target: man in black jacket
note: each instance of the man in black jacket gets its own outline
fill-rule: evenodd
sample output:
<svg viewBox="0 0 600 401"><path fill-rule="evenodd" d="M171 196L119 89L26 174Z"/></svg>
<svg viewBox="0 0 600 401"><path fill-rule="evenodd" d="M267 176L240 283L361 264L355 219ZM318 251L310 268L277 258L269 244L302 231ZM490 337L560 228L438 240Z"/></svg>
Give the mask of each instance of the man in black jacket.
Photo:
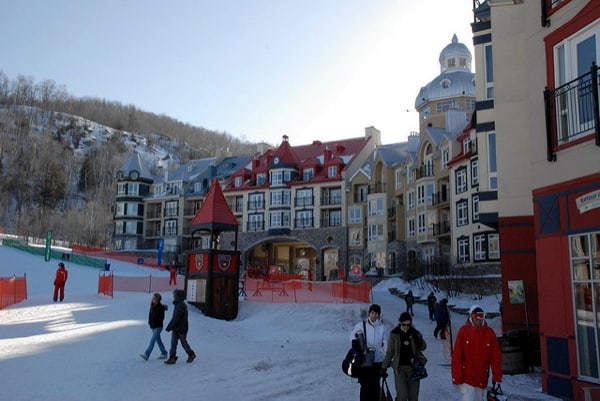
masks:
<svg viewBox="0 0 600 401"><path fill-rule="evenodd" d="M179 340L188 356L186 363L190 363L195 359L196 355L186 340L188 329L188 311L185 302L185 294L183 290L177 289L173 291L173 299L174 308L171 320L166 328L166 332L172 331L169 359L164 362L167 364L175 364L177 360L176 352L178 343Z"/></svg>

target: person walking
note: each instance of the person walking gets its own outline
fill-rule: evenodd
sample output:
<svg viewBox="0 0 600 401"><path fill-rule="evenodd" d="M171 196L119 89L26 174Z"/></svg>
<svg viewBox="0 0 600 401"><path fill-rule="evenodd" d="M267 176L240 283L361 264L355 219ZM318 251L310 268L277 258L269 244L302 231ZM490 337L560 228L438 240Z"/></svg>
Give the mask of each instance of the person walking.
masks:
<svg viewBox="0 0 600 401"><path fill-rule="evenodd" d="M440 337L442 340L446 339L446 327L449 321L449 312L447 306L448 301L447 298L443 298L440 302L436 303L434 307L434 317L437 323L433 334L437 339L438 333L442 333Z"/></svg>
<svg viewBox="0 0 600 401"><path fill-rule="evenodd" d="M437 299L433 292L430 292L430 293L427 298L427 304L429 313L429 317L430 321L434 321L434 307L437 301Z"/></svg>
<svg viewBox="0 0 600 401"><path fill-rule="evenodd" d="M58 299L61 303L64 299L64 295L65 285L67 281L68 277L68 273L63 262L60 262L56 271L54 282L53 281L54 286L53 301L57 302Z"/></svg>
<svg viewBox="0 0 600 401"><path fill-rule="evenodd" d="M373 364L369 367L363 367L358 379L360 386L360 401L379 401L380 389L380 375L382 363L386 351L388 336L387 329L380 319L381 315L381 307L377 304L372 304L368 310L368 316L367 320L357 323L351 332L350 337L351 340L358 339L364 352L369 349L374 350Z"/></svg>
<svg viewBox="0 0 600 401"><path fill-rule="evenodd" d="M468 319L458 332L452 356L451 368L453 385L460 385L461 401L481 401L488 383L490 368L492 372L492 382L497 383L502 382L502 355L496 334L486 323L484 310L479 305L474 305L470 308Z"/></svg>
<svg viewBox="0 0 600 401"><path fill-rule="evenodd" d="M422 334L412 324L412 316L407 312L403 312L399 318L399 323L390 333L387 350L382 365L381 376L385 378L388 376L386 371L388 367L392 366L394 374L394 378L396 391L396 401L418 401L418 397L420 385L420 380L410 380L413 373L412 364L413 359L421 352L425 350L427 346Z"/></svg>
<svg viewBox="0 0 600 401"><path fill-rule="evenodd" d="M187 335L189 327L188 322L188 310L185 301L185 291L176 288L173 292L173 302L174 308L172 317L166 328L166 332L172 332L171 337L171 341L169 353L169 357L165 362L165 364L175 364L178 358L176 354L178 342L181 342L181 344L188 356L186 363L192 363L196 356L195 352L193 351L187 341Z"/></svg>
<svg viewBox="0 0 600 401"><path fill-rule="evenodd" d="M415 299L411 289L409 291L405 297L404 297L406 304L406 312L410 313L412 317L413 315L414 317L413 307L415 300Z"/></svg>
<svg viewBox="0 0 600 401"><path fill-rule="evenodd" d="M139 356L147 361L154 347L157 343L160 351L159 359L167 359L167 352L160 336L162 330L165 313L168 307L161 303L162 296L158 293L154 293L151 302L149 311L148 322L150 328L152 332L152 335L148 346L144 353Z"/></svg>
<svg viewBox="0 0 600 401"><path fill-rule="evenodd" d="M177 272L173 262L171 262L169 268L169 285L177 285L176 278Z"/></svg>

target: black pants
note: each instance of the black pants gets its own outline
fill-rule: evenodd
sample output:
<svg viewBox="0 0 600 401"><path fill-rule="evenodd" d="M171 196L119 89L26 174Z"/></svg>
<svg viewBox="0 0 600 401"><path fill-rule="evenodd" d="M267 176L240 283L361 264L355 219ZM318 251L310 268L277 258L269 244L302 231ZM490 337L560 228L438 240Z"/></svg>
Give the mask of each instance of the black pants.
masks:
<svg viewBox="0 0 600 401"><path fill-rule="evenodd" d="M429 318L432 322L434 319L434 311L433 307L429 307Z"/></svg>
<svg viewBox="0 0 600 401"><path fill-rule="evenodd" d="M360 401L379 401L380 389L381 368L382 364L381 362L376 362L369 368L363 368L359 380L361 386L360 391Z"/></svg>
<svg viewBox="0 0 600 401"><path fill-rule="evenodd" d="M170 352L169 351L170 356L176 356L176 352L179 341L181 344L188 356L192 355L195 352L191 348L187 341L187 334L179 333L172 331L171 339Z"/></svg>
<svg viewBox="0 0 600 401"><path fill-rule="evenodd" d="M442 337L446 337L445 336L444 332L449 320L438 320L437 323L436 327L434 331L434 337L438 338L437 337L438 333L440 333L441 331Z"/></svg>

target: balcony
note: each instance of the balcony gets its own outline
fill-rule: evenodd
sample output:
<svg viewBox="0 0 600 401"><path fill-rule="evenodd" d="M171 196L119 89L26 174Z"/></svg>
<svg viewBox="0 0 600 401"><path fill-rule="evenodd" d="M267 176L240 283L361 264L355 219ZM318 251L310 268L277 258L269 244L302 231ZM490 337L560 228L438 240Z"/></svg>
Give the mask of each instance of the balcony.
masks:
<svg viewBox="0 0 600 401"><path fill-rule="evenodd" d="M340 195L338 196L325 196L321 198L321 206L338 206L342 204L342 196Z"/></svg>
<svg viewBox="0 0 600 401"><path fill-rule="evenodd" d="M432 165L422 165L415 169L415 175L417 180L424 178L431 177L435 176L434 175L434 169Z"/></svg>
<svg viewBox="0 0 600 401"><path fill-rule="evenodd" d="M312 228L313 226L313 218L298 218L294 220L294 228L298 229L307 228Z"/></svg>
<svg viewBox="0 0 600 401"><path fill-rule="evenodd" d="M314 202L314 198L313 196L310 196L306 197L296 197L295 200L295 205L296 207L307 206L313 206Z"/></svg>
<svg viewBox="0 0 600 401"><path fill-rule="evenodd" d="M433 235L436 236L448 235L451 231L451 226L449 221L441 221L443 222L433 224Z"/></svg>
<svg viewBox="0 0 600 401"><path fill-rule="evenodd" d="M448 191L442 191L444 192L440 192L434 193L431 197L433 206L437 206L450 203L449 202L449 196Z"/></svg>
<svg viewBox="0 0 600 401"><path fill-rule="evenodd" d="M260 201L249 201L248 204L248 210L263 210L264 208L264 201L262 200Z"/></svg>
<svg viewBox="0 0 600 401"><path fill-rule="evenodd" d="M320 223L320 227L322 228L335 227L340 227L341 225L341 219L336 219L331 218L327 219L321 219Z"/></svg>
<svg viewBox="0 0 600 401"><path fill-rule="evenodd" d="M555 89L545 89L544 94L546 122L547 161L556 161L557 151L566 146L588 140L591 135L595 135L595 144L600 147L600 111L598 101L599 88L598 83L598 67L594 62L589 72Z"/></svg>
<svg viewBox="0 0 600 401"><path fill-rule="evenodd" d="M256 222L257 221L250 221L252 222L248 222L246 227L246 231L263 231L264 229L264 221L260 221Z"/></svg>
<svg viewBox="0 0 600 401"><path fill-rule="evenodd" d="M369 194L384 193L386 192L386 184L384 183L379 182L374 184L369 185Z"/></svg>

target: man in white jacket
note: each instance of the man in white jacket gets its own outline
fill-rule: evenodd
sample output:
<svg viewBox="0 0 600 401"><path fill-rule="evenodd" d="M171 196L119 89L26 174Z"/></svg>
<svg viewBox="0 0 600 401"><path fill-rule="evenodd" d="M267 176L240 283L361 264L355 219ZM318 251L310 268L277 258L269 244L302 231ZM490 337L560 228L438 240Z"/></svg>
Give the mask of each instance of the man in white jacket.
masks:
<svg viewBox="0 0 600 401"><path fill-rule="evenodd" d="M362 368L358 380L361 386L360 393L360 401L378 401L380 392L380 378L382 362L387 349L388 333L388 329L381 321L381 307L377 304L373 304L369 307L368 314L368 319L360 322L356 324L350 334L351 340L358 339L365 353L368 349L374 350L373 364L369 367Z"/></svg>

